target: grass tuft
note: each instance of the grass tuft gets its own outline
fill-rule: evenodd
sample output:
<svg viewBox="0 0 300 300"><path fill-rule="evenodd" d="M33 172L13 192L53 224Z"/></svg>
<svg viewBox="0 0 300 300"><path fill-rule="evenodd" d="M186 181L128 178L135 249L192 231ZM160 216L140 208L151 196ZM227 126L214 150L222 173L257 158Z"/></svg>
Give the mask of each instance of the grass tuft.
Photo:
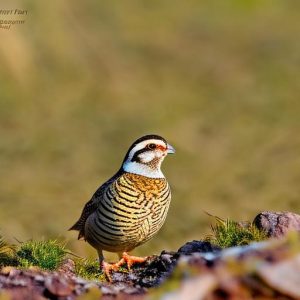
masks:
<svg viewBox="0 0 300 300"><path fill-rule="evenodd" d="M254 241L261 241L267 239L267 234L263 231L258 229L254 224L249 222L241 223L226 219L225 221L220 218L214 217L216 221L216 225L211 225L212 233L206 237L206 240L222 248L246 245Z"/></svg>
<svg viewBox="0 0 300 300"><path fill-rule="evenodd" d="M21 244L17 250L16 254L19 265L21 267L27 268L33 266L37 266L45 270L53 270L57 269L65 258L68 252L65 250L65 245L61 243L56 240L38 241L34 241L30 240Z"/></svg>
<svg viewBox="0 0 300 300"><path fill-rule="evenodd" d="M18 245L9 245L0 235L0 267L7 266L11 266L19 268L39 267L41 269L50 271L57 270L66 258L68 254L72 254L65 248L65 244L56 240L47 240L37 241L31 240L24 242L22 242ZM89 280L95 280L106 281L105 276L100 269L98 261L79 258L75 259L75 269L76 275Z"/></svg>
<svg viewBox="0 0 300 300"><path fill-rule="evenodd" d="M75 271L76 275L88 280L95 280L106 281L105 275L102 272L99 267L99 263L97 260L83 259L77 259L75 262Z"/></svg>

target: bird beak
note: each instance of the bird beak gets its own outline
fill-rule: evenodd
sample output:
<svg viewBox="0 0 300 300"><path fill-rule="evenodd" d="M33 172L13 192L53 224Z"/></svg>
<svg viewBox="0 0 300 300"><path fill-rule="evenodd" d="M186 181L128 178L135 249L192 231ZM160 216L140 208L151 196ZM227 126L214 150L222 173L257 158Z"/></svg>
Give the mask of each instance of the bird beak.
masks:
<svg viewBox="0 0 300 300"><path fill-rule="evenodd" d="M169 144L167 144L167 153L170 154L174 154L175 153L175 149Z"/></svg>

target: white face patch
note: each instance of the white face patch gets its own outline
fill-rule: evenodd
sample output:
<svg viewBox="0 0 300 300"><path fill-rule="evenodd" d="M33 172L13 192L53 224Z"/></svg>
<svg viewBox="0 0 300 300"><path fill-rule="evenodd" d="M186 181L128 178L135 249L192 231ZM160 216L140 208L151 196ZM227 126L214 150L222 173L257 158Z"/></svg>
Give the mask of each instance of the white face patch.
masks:
<svg viewBox="0 0 300 300"><path fill-rule="evenodd" d="M148 144L155 143L153 144L159 145L165 147L167 146L164 141L156 139L150 139L141 142L134 146L134 147L130 152L127 160L130 161L131 161L135 153L140 150L145 148Z"/></svg>
<svg viewBox="0 0 300 300"><path fill-rule="evenodd" d="M138 156L139 161L131 161L137 151L144 149L148 144L153 144L161 146L164 148L168 147L164 141L156 139L150 139L141 142L134 146L131 150L126 161L124 162L123 167L124 171L148 177L155 178L164 178L164 176L160 169L162 160L166 155L166 153L159 149L150 150L140 153ZM148 165L153 159L158 158L159 160L155 168L152 166Z"/></svg>
<svg viewBox="0 0 300 300"><path fill-rule="evenodd" d="M151 161L158 156L156 155L155 151L156 152L155 150L152 151L148 151L141 153L138 157L142 163L147 163Z"/></svg>

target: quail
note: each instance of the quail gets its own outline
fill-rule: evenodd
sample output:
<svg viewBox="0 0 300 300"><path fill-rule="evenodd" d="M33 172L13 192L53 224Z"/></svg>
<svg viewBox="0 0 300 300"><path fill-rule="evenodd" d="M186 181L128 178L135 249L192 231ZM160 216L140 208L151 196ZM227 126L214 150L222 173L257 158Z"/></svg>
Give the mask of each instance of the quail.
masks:
<svg viewBox="0 0 300 300"><path fill-rule="evenodd" d="M132 264L144 262L145 258L131 256L127 253L149 240L160 230L166 218L171 199L171 191L168 183L161 170L161 163L167 155L175 152L174 148L163 138L157 135L146 135L136 140L129 149L118 172L97 189L90 201L86 203L79 219L70 229L79 231L78 239L82 238L98 251L100 265L109 279L111 270L116 270L122 265L126 263L129 269ZM104 261L103 250L111 252L118 253L120 261L114 264L110 264Z"/></svg>

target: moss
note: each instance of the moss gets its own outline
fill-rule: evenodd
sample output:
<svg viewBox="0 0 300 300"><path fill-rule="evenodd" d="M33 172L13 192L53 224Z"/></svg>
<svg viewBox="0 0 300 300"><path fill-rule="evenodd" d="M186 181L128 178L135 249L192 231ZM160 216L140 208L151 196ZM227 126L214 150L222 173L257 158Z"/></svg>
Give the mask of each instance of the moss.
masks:
<svg viewBox="0 0 300 300"><path fill-rule="evenodd" d="M65 245L61 243L56 240L38 241L33 241L31 240L20 244L16 252L16 256L18 261L19 266L22 267L27 268L31 266L37 266L42 269L49 270L53 270L57 269L65 258L68 252L65 248Z"/></svg>
<svg viewBox="0 0 300 300"><path fill-rule="evenodd" d="M105 275L104 275L99 267L99 263L97 260L81 259L77 259L75 262L75 271L76 275L88 280L95 280L106 281Z"/></svg>
<svg viewBox="0 0 300 300"><path fill-rule="evenodd" d="M222 248L237 246L246 245L254 241L261 241L267 239L267 234L263 231L258 229L254 224L249 222L241 223L234 221L226 219L227 220L223 220L215 216L216 224L211 226L212 233L206 237L206 240Z"/></svg>

